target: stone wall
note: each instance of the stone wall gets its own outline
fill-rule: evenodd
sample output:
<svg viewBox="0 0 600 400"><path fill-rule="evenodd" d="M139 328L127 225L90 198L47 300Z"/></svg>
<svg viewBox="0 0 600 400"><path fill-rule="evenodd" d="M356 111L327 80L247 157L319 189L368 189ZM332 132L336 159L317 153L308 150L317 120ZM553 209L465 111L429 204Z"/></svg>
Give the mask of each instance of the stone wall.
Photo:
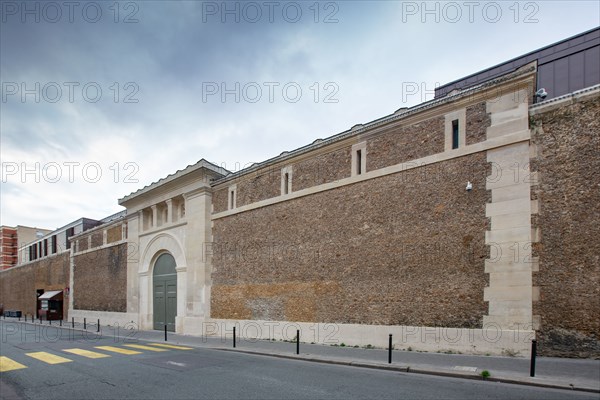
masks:
<svg viewBox="0 0 600 400"><path fill-rule="evenodd" d="M212 202L212 208L215 213L226 211L228 208L227 204L228 200L228 188L226 187L221 189L213 191Z"/></svg>
<svg viewBox="0 0 600 400"><path fill-rule="evenodd" d="M42 289L46 291L55 290L63 290L69 286L70 256L70 252L64 252L62 253L6 270L0 272L0 302L4 307L5 310L20 310L23 314L32 315L36 315L37 299L36 290ZM63 307L63 314L66 318L68 309L68 297L65 292Z"/></svg>
<svg viewBox="0 0 600 400"><path fill-rule="evenodd" d="M483 263L488 253L484 243L488 220L485 216L485 205L490 194L485 189L485 178L489 171L484 152L358 183L214 220L213 238L215 243L213 262L211 309L211 318L279 320L296 321L455 327L462 328L481 327L483 315L487 313L487 305L483 300L483 288L488 285ZM467 179L475 183L473 192L463 190Z"/></svg>
<svg viewBox="0 0 600 400"><path fill-rule="evenodd" d="M541 246L536 246L535 251L539 259L539 272L534 273L534 284L540 286L540 301L534 304L534 313L542 316L539 334L539 350L542 355L564 356L600 357L600 258L600 227L598 219L600 211L600 98L597 94L594 98L562 105L531 116L533 136L532 143L537 146L537 159L532 166L539 174L539 184L534 190L540 204L539 216L533 222L541 231Z"/></svg>
<svg viewBox="0 0 600 400"><path fill-rule="evenodd" d="M123 227L120 225L107 229L107 243L111 243L122 240L123 239L122 234L123 236Z"/></svg>
<svg viewBox="0 0 600 400"><path fill-rule="evenodd" d="M293 165L293 175L292 190L296 191L349 177L351 174L351 151L350 147L345 147L298 162Z"/></svg>
<svg viewBox="0 0 600 400"><path fill-rule="evenodd" d="M89 231L80 233L72 241L76 242L75 253L77 253L89 250L120 241L124 239L123 232L127 230L127 223L122 220L118 220L95 228Z"/></svg>
<svg viewBox="0 0 600 400"><path fill-rule="evenodd" d="M100 311L126 312L127 266L127 242L117 245L95 250L74 256L73 277L74 285L73 289L74 309Z"/></svg>
<svg viewBox="0 0 600 400"><path fill-rule="evenodd" d="M91 247L93 248L97 247L102 246L103 242L103 232L101 231L97 232L94 232L91 236Z"/></svg>
<svg viewBox="0 0 600 400"><path fill-rule="evenodd" d="M366 139L366 172L445 152L445 116L439 116L408 125L399 125ZM292 164L292 192L312 187L350 177L352 156L350 145L323 153L308 157ZM236 184L236 207L243 206L281 195L281 169L285 164L266 167L241 178ZM481 102L466 108L466 136L467 144L474 144L486 139L486 130L491 124L491 119L486 110L486 102ZM218 213L228 210L228 188L220 188L214 191L213 202L213 212Z"/></svg>
<svg viewBox="0 0 600 400"><path fill-rule="evenodd" d="M88 250L89 246L89 239L86 235L85 237L81 238L76 241L77 244L76 249L78 251L84 251Z"/></svg>
<svg viewBox="0 0 600 400"><path fill-rule="evenodd" d="M238 207L277 196L281 195L281 173L280 169L267 168L267 169L255 173L251 173L246 179L237 184L237 191L236 206Z"/></svg>
<svg viewBox="0 0 600 400"><path fill-rule="evenodd" d="M491 120L490 116L486 111L486 103L483 102L466 108L466 144L469 145L481 142L486 140L486 131L489 126L491 126Z"/></svg>
<svg viewBox="0 0 600 400"><path fill-rule="evenodd" d="M444 130L445 121L444 116L432 118L416 124L394 128L388 132L375 136L367 141L367 171L378 169L435 154L443 152L445 139Z"/></svg>

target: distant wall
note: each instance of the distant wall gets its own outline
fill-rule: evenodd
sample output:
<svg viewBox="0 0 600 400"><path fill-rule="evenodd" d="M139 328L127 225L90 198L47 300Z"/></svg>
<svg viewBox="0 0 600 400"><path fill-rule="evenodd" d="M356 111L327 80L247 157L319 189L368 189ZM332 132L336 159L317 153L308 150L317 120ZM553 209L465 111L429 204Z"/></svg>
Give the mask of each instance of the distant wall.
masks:
<svg viewBox="0 0 600 400"><path fill-rule="evenodd" d="M43 259L5 270L0 272L0 304L3 304L5 310L19 310L28 315L36 315L37 299L36 290L43 289L44 291L57 290L63 290L69 286L70 256L70 252L67 251L56 255L47 257ZM68 295L64 293L63 314L66 318L68 309Z"/></svg>
<svg viewBox="0 0 600 400"><path fill-rule="evenodd" d="M127 308L127 253L128 245L123 236L126 231L126 225L124 221L118 220L112 223L100 226L77 236L73 240L76 244L73 257L73 309L104 312L125 312Z"/></svg>

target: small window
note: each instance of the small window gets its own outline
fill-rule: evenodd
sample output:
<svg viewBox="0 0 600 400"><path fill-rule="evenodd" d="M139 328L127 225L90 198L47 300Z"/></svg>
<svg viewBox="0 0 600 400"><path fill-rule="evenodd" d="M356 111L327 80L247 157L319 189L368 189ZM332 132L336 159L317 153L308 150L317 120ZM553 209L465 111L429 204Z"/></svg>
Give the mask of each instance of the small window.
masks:
<svg viewBox="0 0 600 400"><path fill-rule="evenodd" d="M354 176L361 175L366 173L366 165L367 151L366 142L362 142L356 144L352 146L351 175Z"/></svg>
<svg viewBox="0 0 600 400"><path fill-rule="evenodd" d="M57 239L56 235L54 235L51 237L51 241L52 253L53 254L57 253Z"/></svg>
<svg viewBox="0 0 600 400"><path fill-rule="evenodd" d="M282 194L288 194L289 192L289 173L286 172L284 175L284 193Z"/></svg>
<svg viewBox="0 0 600 400"><path fill-rule="evenodd" d="M231 210L236 208L237 199L236 198L237 190L236 185L234 185L229 187L228 192L228 209Z"/></svg>
<svg viewBox="0 0 600 400"><path fill-rule="evenodd" d="M293 171L293 167L291 166L286 166L281 169L281 195L286 195L292 193L293 189L292 187Z"/></svg>
<svg viewBox="0 0 600 400"><path fill-rule="evenodd" d="M457 119L452 121L452 149L456 149L459 148L459 120Z"/></svg>
<svg viewBox="0 0 600 400"><path fill-rule="evenodd" d="M444 151L450 151L463 148L466 144L466 133L465 129L466 125L466 109L463 108L444 115Z"/></svg>

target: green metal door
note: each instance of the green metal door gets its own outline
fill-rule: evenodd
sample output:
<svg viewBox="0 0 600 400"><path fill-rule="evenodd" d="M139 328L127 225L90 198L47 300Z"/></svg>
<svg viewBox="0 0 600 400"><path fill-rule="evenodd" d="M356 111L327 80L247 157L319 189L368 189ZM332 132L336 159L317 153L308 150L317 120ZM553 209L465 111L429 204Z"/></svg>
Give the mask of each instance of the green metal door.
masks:
<svg viewBox="0 0 600 400"><path fill-rule="evenodd" d="M175 331L175 318L177 314L177 285L176 266L174 258L170 254L166 253L159 256L155 264L153 274L153 313L154 329L163 330L165 325L167 325L167 330L171 331Z"/></svg>

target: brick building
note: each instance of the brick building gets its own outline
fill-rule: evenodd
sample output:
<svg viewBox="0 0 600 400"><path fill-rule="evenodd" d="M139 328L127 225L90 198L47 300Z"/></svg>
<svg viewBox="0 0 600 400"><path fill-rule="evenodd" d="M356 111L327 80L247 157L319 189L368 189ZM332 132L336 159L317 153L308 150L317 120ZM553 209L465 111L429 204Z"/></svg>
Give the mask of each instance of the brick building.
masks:
<svg viewBox="0 0 600 400"><path fill-rule="evenodd" d="M17 236L16 228L5 226L0 226L0 240L1 262L0 269L4 270L13 266L17 264L18 259L18 255Z"/></svg>
<svg viewBox="0 0 600 400"><path fill-rule="evenodd" d="M1 263L0 270L8 269L22 262L19 258L19 248L23 247L25 244L29 243L50 232L50 230L18 225L17 227L0 226L0 235Z"/></svg>
<svg viewBox="0 0 600 400"><path fill-rule="evenodd" d="M141 329L167 329L191 335L229 335L234 325L242 336L291 340L299 328L305 341L383 346L392 332L396 347L421 350L528 355L531 338L538 337L542 354L592 357L600 355L599 223L600 146L600 29L594 29L441 87L435 99L364 124L233 173L202 160L118 200L127 214L71 236L68 256L70 285L69 314L77 318L89 317L120 324L134 323ZM18 277L0 273L4 293Z"/></svg>

